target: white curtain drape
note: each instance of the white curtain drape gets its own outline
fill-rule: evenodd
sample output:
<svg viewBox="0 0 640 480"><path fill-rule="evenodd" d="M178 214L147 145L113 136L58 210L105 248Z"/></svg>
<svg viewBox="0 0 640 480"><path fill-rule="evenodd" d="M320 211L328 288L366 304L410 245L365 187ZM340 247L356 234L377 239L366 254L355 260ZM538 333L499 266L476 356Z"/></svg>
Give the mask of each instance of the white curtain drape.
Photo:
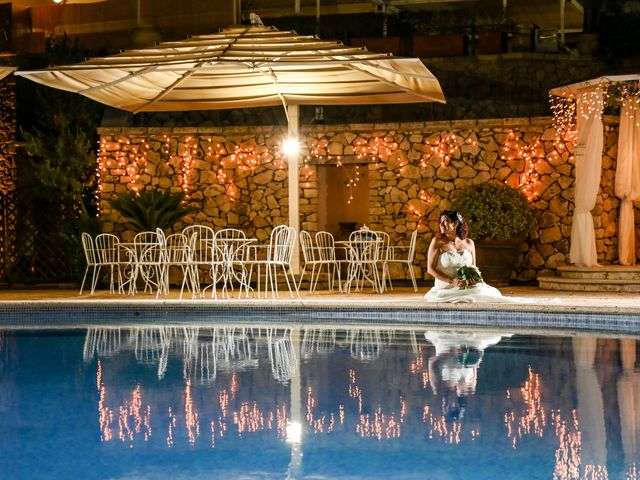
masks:
<svg viewBox="0 0 640 480"><path fill-rule="evenodd" d="M603 99L603 92L601 86L596 86L585 89L578 94L576 122L578 136L575 151L576 172L575 179L575 209L571 234L570 263L588 266L597 266L597 256L594 226L591 211L594 208L601 177L601 163L603 143L602 105Z"/></svg>
<svg viewBox="0 0 640 480"><path fill-rule="evenodd" d="M619 220L619 243L618 247L619 261L620 265L634 265L636 261L636 238L633 201L640 200L640 113L637 100L630 96L622 102L618 143L618 153L615 182L615 194L621 201Z"/></svg>

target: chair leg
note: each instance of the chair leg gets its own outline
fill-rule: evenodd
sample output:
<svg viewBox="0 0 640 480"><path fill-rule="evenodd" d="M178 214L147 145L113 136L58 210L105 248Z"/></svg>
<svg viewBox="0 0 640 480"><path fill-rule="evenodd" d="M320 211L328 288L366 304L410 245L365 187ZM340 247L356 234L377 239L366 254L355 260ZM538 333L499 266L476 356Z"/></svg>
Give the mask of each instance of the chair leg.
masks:
<svg viewBox="0 0 640 480"><path fill-rule="evenodd" d="M312 269L312 273L311 277L309 290L310 292L314 292L316 290L319 277L321 270L321 266L316 272L316 267L317 269L318 265L314 263Z"/></svg>
<svg viewBox="0 0 640 480"><path fill-rule="evenodd" d="M407 265L412 282L414 290L414 292L417 292L418 291L417 284L414 271L411 264L407 264Z"/></svg>
<svg viewBox="0 0 640 480"><path fill-rule="evenodd" d="M303 265L302 271L301 271L298 284L298 288L300 288L301 285L303 280L306 269L306 262L305 265Z"/></svg>
<svg viewBox="0 0 640 480"><path fill-rule="evenodd" d="M91 291L91 295L93 295L97 286L100 274L101 266L97 266L97 267L98 268L94 269L92 281Z"/></svg>
<svg viewBox="0 0 640 480"><path fill-rule="evenodd" d="M288 273L285 265L281 265L283 272L288 288L289 289L291 298L294 298L293 291L291 288L291 284L290 282ZM294 284L295 286L295 282L294 280ZM277 283L277 278L276 281Z"/></svg>
<svg viewBox="0 0 640 480"><path fill-rule="evenodd" d="M388 262L384 262L383 265L383 281L382 279L383 290L386 289L386 283L388 280L389 290L393 290L392 282L389 270L389 267ZM386 281L385 279L386 276Z"/></svg>
<svg viewBox="0 0 640 480"><path fill-rule="evenodd" d="M88 264L85 270L80 290L79 295L82 295L82 293L87 276L90 267Z"/></svg>

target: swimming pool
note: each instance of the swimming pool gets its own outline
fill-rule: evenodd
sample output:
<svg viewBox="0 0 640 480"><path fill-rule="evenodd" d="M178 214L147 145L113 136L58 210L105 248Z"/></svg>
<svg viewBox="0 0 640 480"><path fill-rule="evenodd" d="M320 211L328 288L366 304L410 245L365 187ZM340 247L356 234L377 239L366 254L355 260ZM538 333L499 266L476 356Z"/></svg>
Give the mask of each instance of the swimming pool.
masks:
<svg viewBox="0 0 640 480"><path fill-rule="evenodd" d="M637 358L638 337L572 334L536 335L523 331L359 326L353 328L299 325L284 328L267 324L213 326L209 325L124 325L49 329L4 328L0 332L0 473L2 478L470 478L478 479L637 478L640 459L640 370Z"/></svg>

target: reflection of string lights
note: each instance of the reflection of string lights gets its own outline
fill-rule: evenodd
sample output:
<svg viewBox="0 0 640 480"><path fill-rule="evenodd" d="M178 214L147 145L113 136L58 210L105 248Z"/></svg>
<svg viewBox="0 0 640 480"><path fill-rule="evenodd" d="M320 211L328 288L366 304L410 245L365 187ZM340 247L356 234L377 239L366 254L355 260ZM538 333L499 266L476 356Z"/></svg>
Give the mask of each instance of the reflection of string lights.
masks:
<svg viewBox="0 0 640 480"><path fill-rule="evenodd" d="M566 421L562 419L559 412L552 412L552 424L559 442L558 448L556 449L553 479L567 479L580 478L580 465L581 435L575 410L573 412L573 429L568 425Z"/></svg>
<svg viewBox="0 0 640 480"><path fill-rule="evenodd" d="M525 407L525 411L518 415L513 411L505 413L504 418L505 427L507 431L507 437L511 439L513 448L515 449L520 439L527 435L534 435L542 437L546 426L546 414L541 395L541 383L539 375L529 368L529 375L520 390L520 397ZM506 398L510 398L509 393Z"/></svg>
<svg viewBox="0 0 640 480"><path fill-rule="evenodd" d="M199 415L194 405L192 394L191 381L187 379L185 387L184 402L185 423L186 431L187 429L188 440L191 445L195 445L196 439L200 433Z"/></svg>

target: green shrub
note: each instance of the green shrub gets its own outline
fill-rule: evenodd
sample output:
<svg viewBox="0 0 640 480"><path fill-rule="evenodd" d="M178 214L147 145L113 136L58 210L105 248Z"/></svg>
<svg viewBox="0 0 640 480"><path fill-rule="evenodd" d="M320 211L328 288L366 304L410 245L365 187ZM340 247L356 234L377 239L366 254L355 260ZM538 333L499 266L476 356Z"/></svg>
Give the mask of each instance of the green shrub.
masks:
<svg viewBox="0 0 640 480"><path fill-rule="evenodd" d="M471 186L461 191L454 202L453 207L467 220L471 238L493 238L499 240L506 240L520 236L526 236L531 230L535 223L535 218L533 208L525 196L518 190L503 184L485 183Z"/></svg>
<svg viewBox="0 0 640 480"><path fill-rule="evenodd" d="M195 211L195 208L183 204L185 196L182 192L173 193L169 191L156 189L146 189L138 193L131 191L124 193L118 194L110 201L110 205L123 216L124 220L130 223L139 231L152 231L159 227L163 230L168 229L184 216Z"/></svg>

